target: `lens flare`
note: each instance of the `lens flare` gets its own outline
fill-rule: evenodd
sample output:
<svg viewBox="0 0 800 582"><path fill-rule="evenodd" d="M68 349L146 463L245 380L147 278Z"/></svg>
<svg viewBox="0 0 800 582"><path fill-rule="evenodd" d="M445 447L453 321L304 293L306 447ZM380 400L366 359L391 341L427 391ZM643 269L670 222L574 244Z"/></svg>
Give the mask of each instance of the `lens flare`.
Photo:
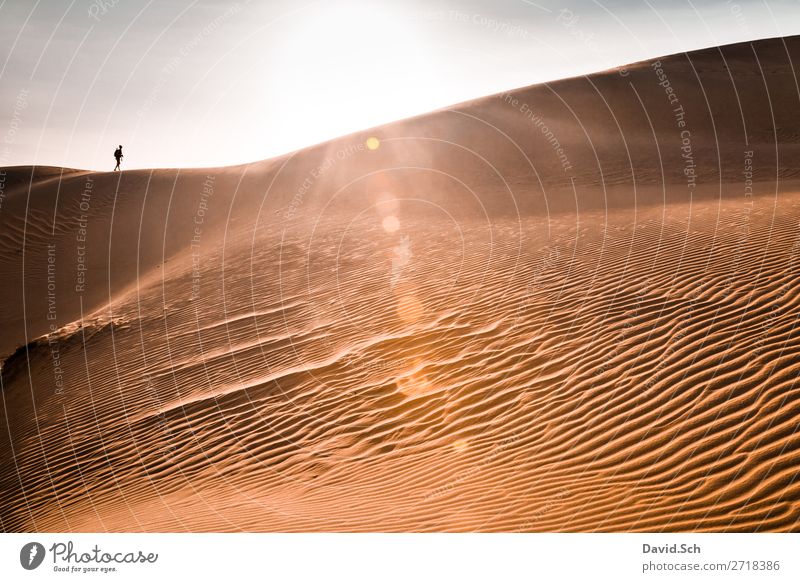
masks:
<svg viewBox="0 0 800 582"><path fill-rule="evenodd" d="M420 319L425 309L419 299L412 295L399 296L397 300L397 314L401 320L407 323L414 323Z"/></svg>
<svg viewBox="0 0 800 582"><path fill-rule="evenodd" d="M384 218L382 222L382 226L384 230L388 233L393 233L398 231L400 227L400 223L398 217L391 215Z"/></svg>
<svg viewBox="0 0 800 582"><path fill-rule="evenodd" d="M453 449L457 452L461 452L465 451L468 447L468 441L465 439L459 439L452 443L452 445Z"/></svg>

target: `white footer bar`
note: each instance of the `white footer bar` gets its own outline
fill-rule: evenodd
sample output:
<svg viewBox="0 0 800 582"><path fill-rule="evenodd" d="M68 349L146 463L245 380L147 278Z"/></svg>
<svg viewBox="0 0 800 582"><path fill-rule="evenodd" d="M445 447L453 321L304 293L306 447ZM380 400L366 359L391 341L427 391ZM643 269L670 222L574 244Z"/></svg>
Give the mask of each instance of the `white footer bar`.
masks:
<svg viewBox="0 0 800 582"><path fill-rule="evenodd" d="M674 580L799 581L800 538L795 534L4 534L0 536L0 580L138 580L185 579L189 576L225 581L238 579L333 581L434 581L635 580Z"/></svg>

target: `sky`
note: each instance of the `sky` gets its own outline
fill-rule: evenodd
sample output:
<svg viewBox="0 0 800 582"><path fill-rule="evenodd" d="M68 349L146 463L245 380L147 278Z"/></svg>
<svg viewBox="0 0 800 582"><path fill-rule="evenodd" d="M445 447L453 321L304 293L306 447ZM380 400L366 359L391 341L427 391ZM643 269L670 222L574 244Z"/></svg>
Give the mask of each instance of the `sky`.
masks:
<svg viewBox="0 0 800 582"><path fill-rule="evenodd" d="M0 0L0 166L38 164L110 171L116 146L124 144L125 168L221 166L266 159L367 128L510 89L614 67L649 58L711 46L800 33L800 3L795 0L574 0L570 1L528 0L182 0Z"/></svg>

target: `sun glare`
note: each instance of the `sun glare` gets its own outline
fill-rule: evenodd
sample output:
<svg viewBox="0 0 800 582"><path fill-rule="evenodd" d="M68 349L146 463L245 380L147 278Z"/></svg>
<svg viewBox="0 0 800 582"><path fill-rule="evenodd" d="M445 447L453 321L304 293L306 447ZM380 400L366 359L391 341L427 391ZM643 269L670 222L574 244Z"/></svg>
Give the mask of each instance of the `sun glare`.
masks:
<svg viewBox="0 0 800 582"><path fill-rule="evenodd" d="M430 108L431 92L420 91L419 87L433 87L434 70L424 38L414 31L408 12L401 12L398 7L375 2L353 1L317 5L289 22L275 65L279 69L280 89L263 87L270 100L286 113L280 116L279 127L270 127L271 139L291 144L294 149L417 114ZM372 136L365 143L367 149L376 150L380 145L379 138ZM274 78L263 80L274 84Z"/></svg>

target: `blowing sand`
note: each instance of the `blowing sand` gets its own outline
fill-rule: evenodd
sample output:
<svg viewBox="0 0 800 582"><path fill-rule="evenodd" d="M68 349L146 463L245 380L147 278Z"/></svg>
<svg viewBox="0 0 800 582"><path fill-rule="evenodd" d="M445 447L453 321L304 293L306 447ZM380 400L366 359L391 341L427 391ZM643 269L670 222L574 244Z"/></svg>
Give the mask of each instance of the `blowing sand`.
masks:
<svg viewBox="0 0 800 582"><path fill-rule="evenodd" d="M800 61L800 39L793 36L673 56L613 71L512 91L316 146L281 158L233 168L97 173L49 168L8 168L0 212L2 407L0 418L0 525L4 531L780 531L798 530L800 446L798 424L800 220L798 86L792 63Z"/></svg>

